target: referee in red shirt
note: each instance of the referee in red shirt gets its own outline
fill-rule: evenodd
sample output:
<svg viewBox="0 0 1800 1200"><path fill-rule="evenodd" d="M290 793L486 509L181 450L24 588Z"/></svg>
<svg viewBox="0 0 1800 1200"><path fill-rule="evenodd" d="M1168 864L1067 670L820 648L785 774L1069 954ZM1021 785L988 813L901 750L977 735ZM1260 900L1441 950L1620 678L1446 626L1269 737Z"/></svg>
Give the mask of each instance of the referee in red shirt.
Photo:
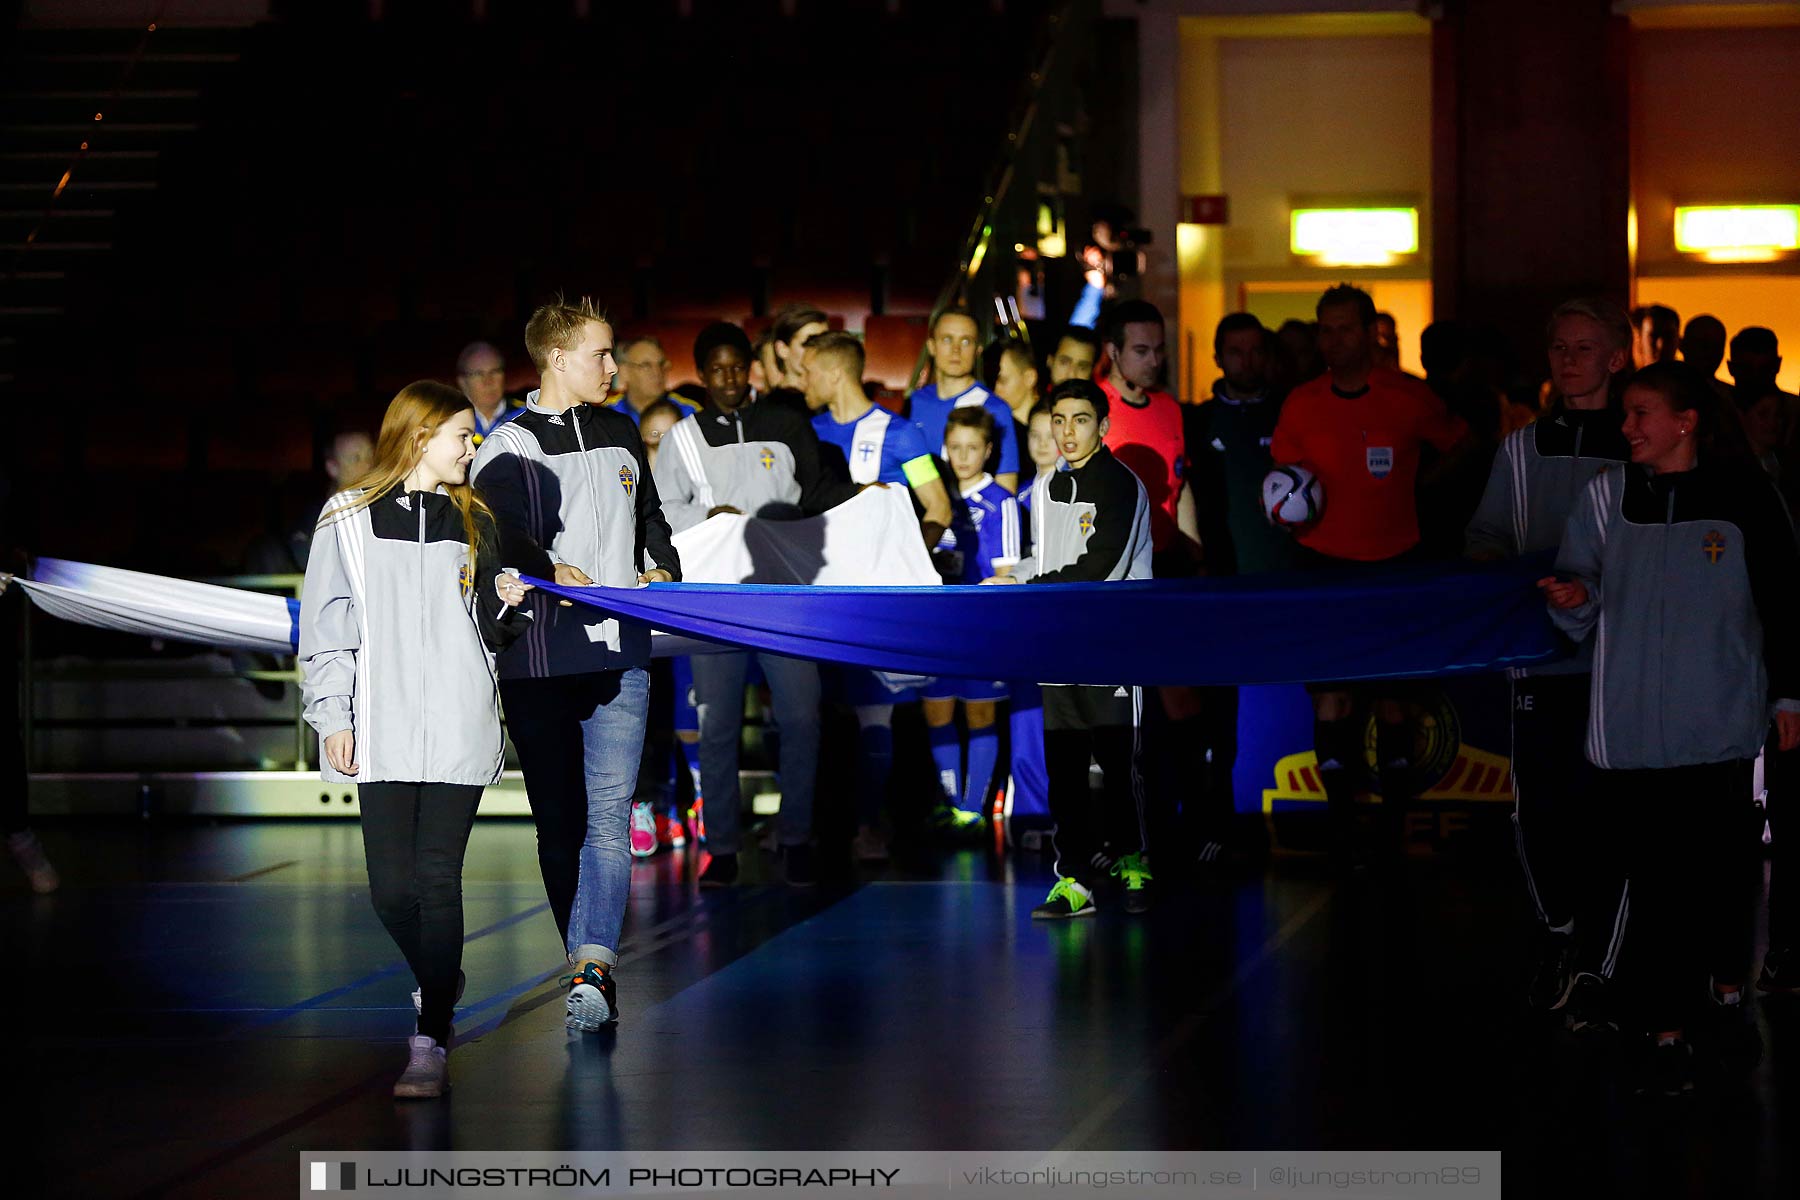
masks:
<svg viewBox="0 0 1800 1200"><path fill-rule="evenodd" d="M1446 471L1469 444L1468 429L1421 380L1374 364L1376 309L1368 293L1342 283L1326 291L1318 301L1319 345L1328 372L1295 388L1287 398L1270 446L1276 464L1305 464L1319 475L1325 494L1325 514L1315 526L1297 535L1308 567L1352 569L1357 565L1405 561L1416 556L1420 539L1415 493L1422 448L1428 443L1442 453L1432 473ZM1363 734L1371 707L1377 722L1377 759L1387 851L1398 851L1401 817L1413 793L1414 733L1407 720L1405 702L1418 686L1385 680L1372 684L1318 683L1310 685L1315 713L1315 750L1328 801L1333 850L1342 859L1353 852L1356 792L1363 759Z"/></svg>
<svg viewBox="0 0 1800 1200"><path fill-rule="evenodd" d="M1157 578L1186 577L1201 573L1203 556L1194 496L1189 486L1184 410L1172 394L1162 389L1167 359L1165 321L1156 305L1135 298L1112 305L1100 317L1100 336L1109 364L1101 386L1111 409L1104 444L1143 484L1149 507L1153 573ZM1233 818L1229 788L1216 787L1208 762L1235 753L1237 709L1233 690L1167 686L1157 688L1158 705L1146 705L1145 737L1154 785L1145 816L1149 838L1165 867L1221 866Z"/></svg>
<svg viewBox="0 0 1800 1200"><path fill-rule="evenodd" d="M1186 576L1197 573L1201 554L1193 497L1188 490L1183 408L1172 394L1161 389L1166 364L1165 325L1160 309L1145 300L1125 300L1107 310L1101 320L1101 338L1109 359L1108 373L1100 385L1108 398L1112 414L1105 440L1106 447L1142 481L1150 506L1156 577Z"/></svg>

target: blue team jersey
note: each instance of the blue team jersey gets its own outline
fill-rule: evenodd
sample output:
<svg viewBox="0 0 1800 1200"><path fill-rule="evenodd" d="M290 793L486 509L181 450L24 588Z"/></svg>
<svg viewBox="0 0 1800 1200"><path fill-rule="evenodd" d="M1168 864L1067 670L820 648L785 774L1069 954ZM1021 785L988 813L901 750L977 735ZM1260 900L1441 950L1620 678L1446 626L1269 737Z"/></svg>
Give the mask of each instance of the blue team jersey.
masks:
<svg viewBox="0 0 1800 1200"><path fill-rule="evenodd" d="M994 439L998 453L996 472L1018 474L1019 466L1017 441L1012 432L1013 416L1007 404L977 383L950 400L940 399L935 385L927 385L913 392L910 398L909 416L922 432L932 453L941 455L949 414L953 408L984 406L993 418L995 426Z"/></svg>
<svg viewBox="0 0 1800 1200"><path fill-rule="evenodd" d="M879 407L874 407L853 422L839 424L828 409L814 415L813 426L821 443L837 447L844 454L852 483L894 483L915 486L940 476L933 462L925 438L916 425Z"/></svg>
<svg viewBox="0 0 1800 1200"><path fill-rule="evenodd" d="M976 584L994 575L993 560L998 557L1020 559L1026 555L1026 537L1021 519L1019 500L985 473L961 497L961 506L953 504L952 526L944 532L936 550L960 552L962 563L961 583Z"/></svg>
<svg viewBox="0 0 1800 1200"><path fill-rule="evenodd" d="M479 446L494 429L526 410L523 404L507 398L492 421L485 420L479 410L475 410L475 429L471 439L474 445Z"/></svg>
<svg viewBox="0 0 1800 1200"><path fill-rule="evenodd" d="M627 417L636 425L641 424L641 414L629 402L624 393L619 393L606 401L602 406L610 411L616 412ZM671 392L662 397L677 406L683 418L698 411L698 407L678 394Z"/></svg>

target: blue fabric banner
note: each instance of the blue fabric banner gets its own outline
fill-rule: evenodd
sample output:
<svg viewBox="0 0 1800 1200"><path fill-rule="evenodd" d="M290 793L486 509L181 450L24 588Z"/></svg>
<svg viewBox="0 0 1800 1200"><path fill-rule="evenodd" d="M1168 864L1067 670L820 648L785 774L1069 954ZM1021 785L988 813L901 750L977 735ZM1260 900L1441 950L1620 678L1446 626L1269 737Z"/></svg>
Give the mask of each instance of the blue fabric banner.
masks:
<svg viewBox="0 0 1800 1200"><path fill-rule="evenodd" d="M1407 565L1226 579L1017 586L849 587L683 584L632 589L563 587L537 578L529 581L559 596L661 629L715 642L908 674L1057 683L1205 685L1428 677L1493 671L1552 660L1565 654L1534 582L1550 571L1549 555L1504 562Z"/></svg>

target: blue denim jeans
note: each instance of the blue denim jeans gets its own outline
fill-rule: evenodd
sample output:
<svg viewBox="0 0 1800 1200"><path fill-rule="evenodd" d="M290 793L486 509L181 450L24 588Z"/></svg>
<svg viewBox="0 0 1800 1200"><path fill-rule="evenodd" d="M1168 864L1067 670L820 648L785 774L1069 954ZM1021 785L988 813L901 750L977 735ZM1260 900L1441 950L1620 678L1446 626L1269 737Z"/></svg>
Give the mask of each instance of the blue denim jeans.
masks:
<svg viewBox="0 0 1800 1200"><path fill-rule="evenodd" d="M547 895L569 953L582 946L599 946L615 957L630 884L629 818L646 729L650 678L644 669L502 682L509 729L526 775L527 793L538 829L539 854Z"/></svg>
<svg viewBox="0 0 1800 1200"><path fill-rule="evenodd" d="M609 703L600 704L582 721L584 771L587 800L587 829L580 857L579 880L565 944L571 953L581 945L596 945L616 953L629 890L632 861L629 849L630 810L646 733L649 681L646 669L624 671L618 695Z"/></svg>
<svg viewBox="0 0 1800 1200"><path fill-rule="evenodd" d="M714 854L737 853L740 848L739 762L745 688L750 652L696 654L691 660L699 720L699 754L708 848ZM770 688L775 719L780 731L779 770L782 801L777 822L779 843L784 846L803 844L810 839L820 735L820 679L816 663L760 652L756 655Z"/></svg>

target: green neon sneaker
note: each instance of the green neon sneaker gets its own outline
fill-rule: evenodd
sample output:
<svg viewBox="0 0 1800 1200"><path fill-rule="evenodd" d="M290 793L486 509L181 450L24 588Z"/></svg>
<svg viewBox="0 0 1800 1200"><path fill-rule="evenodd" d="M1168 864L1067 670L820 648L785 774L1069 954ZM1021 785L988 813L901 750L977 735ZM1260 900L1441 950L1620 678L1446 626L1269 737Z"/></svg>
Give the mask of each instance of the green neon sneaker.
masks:
<svg viewBox="0 0 1800 1200"><path fill-rule="evenodd" d="M983 822L982 813L968 811L946 804L940 804L932 813L929 819L929 825L934 831L952 834L960 834L980 829Z"/></svg>
<svg viewBox="0 0 1800 1200"><path fill-rule="evenodd" d="M1031 914L1033 919L1062 919L1092 916L1096 911L1091 891L1072 877L1060 877L1044 902L1033 909Z"/></svg>
<svg viewBox="0 0 1800 1200"><path fill-rule="evenodd" d="M1124 882L1124 909L1127 913L1138 914L1148 911L1151 906L1151 892L1150 888L1153 878L1146 856L1141 853L1129 853L1119 857L1110 873Z"/></svg>

